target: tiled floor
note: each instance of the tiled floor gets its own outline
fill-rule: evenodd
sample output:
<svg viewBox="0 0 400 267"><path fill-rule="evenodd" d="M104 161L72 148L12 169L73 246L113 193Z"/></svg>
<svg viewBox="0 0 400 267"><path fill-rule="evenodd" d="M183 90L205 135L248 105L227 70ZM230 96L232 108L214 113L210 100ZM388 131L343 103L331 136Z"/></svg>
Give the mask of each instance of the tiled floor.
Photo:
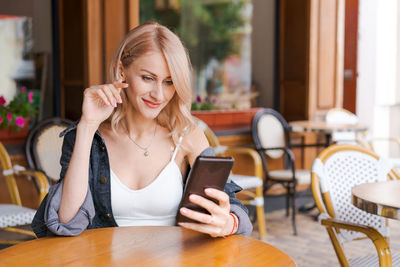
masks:
<svg viewBox="0 0 400 267"><path fill-rule="evenodd" d="M275 246L289 255L296 262L299 267L339 266L336 256L325 228L320 225L314 220L315 210L309 214L297 214L297 222L298 236L292 235L292 228L290 219L286 217L284 210L278 210L266 214L267 234L263 241ZM371 241L367 240L360 240L344 244L345 252L348 258L358 257L367 254L373 254L377 252ZM400 221L390 220L391 234L390 245L392 254L396 253L400 253ZM254 238L258 238L258 233L256 228L252 235Z"/></svg>

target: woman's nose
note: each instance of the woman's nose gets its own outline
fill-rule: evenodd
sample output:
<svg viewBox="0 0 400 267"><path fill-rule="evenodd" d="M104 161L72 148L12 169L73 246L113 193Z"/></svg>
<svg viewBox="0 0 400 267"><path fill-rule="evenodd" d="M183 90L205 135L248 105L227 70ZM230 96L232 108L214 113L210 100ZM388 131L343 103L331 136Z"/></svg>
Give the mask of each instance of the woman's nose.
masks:
<svg viewBox="0 0 400 267"><path fill-rule="evenodd" d="M162 87L162 83L158 82L157 82L153 87L150 93L150 96L157 100L161 100L162 98L162 93L163 89Z"/></svg>

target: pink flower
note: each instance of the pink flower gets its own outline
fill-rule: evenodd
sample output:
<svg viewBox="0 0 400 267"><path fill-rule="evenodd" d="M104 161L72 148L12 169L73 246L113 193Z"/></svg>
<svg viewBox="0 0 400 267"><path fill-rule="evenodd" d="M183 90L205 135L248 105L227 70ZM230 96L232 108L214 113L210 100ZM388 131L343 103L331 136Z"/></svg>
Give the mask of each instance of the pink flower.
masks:
<svg viewBox="0 0 400 267"><path fill-rule="evenodd" d="M28 101L29 103L33 103L33 93L31 90L28 94Z"/></svg>
<svg viewBox="0 0 400 267"><path fill-rule="evenodd" d="M2 95L0 98L0 104L4 106L6 103L6 101L4 97Z"/></svg>
<svg viewBox="0 0 400 267"><path fill-rule="evenodd" d="M11 122L12 120L12 115L13 114L9 113L8 112L7 117L8 122Z"/></svg>
<svg viewBox="0 0 400 267"><path fill-rule="evenodd" d="M0 123L4 122L3 121L3 118L1 116L0 118Z"/></svg>
<svg viewBox="0 0 400 267"><path fill-rule="evenodd" d="M25 123L25 119L22 117L18 116L17 118L16 116L15 122L16 120L16 125L19 127L23 127Z"/></svg>
<svg viewBox="0 0 400 267"><path fill-rule="evenodd" d="M22 92L26 92L27 90L27 88L25 86L21 88L22 90Z"/></svg>

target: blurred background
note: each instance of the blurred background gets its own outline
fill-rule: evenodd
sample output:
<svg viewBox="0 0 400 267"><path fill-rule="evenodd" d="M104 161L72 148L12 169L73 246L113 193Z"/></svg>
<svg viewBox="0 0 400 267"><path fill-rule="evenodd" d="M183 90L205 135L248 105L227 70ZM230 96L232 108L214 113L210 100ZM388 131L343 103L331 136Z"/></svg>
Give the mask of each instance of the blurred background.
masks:
<svg viewBox="0 0 400 267"><path fill-rule="evenodd" d="M155 20L167 26L179 35L188 49L193 66L193 109L220 109L260 107L271 107L279 111L289 120L322 118L325 112L333 107L342 107L358 115L363 123L367 124L373 135L387 136L399 133L400 121L393 119L399 115L400 89L399 73L400 63L399 43L400 7L398 1L348 0L323 1L311 0L200 0L196 1L182 0L67 0L0 0L0 94L10 99L22 86L37 90L36 98L41 99L39 116L43 118L57 116L73 119L79 118L83 89L92 84L106 82L108 77L108 65L113 52L124 34L139 23L149 20Z"/></svg>

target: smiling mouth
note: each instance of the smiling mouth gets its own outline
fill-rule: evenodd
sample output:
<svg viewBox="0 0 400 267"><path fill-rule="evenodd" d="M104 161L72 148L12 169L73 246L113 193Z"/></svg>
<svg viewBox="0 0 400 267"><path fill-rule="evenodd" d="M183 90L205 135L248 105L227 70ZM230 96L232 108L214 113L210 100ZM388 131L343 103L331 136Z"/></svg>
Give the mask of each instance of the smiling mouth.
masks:
<svg viewBox="0 0 400 267"><path fill-rule="evenodd" d="M146 105L147 106L150 108L158 108L161 104L162 103L158 103L154 102L144 99L142 99L143 101Z"/></svg>

